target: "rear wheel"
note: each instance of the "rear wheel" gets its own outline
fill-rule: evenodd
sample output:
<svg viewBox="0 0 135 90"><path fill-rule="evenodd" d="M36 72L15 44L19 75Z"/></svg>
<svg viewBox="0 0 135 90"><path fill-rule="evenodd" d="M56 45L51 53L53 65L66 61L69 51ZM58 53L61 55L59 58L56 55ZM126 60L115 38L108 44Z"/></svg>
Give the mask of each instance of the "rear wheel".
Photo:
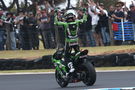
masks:
<svg viewBox="0 0 135 90"><path fill-rule="evenodd" d="M62 88L67 87L68 83L68 81L64 80L58 70L56 70L55 73L55 77L57 82Z"/></svg>
<svg viewBox="0 0 135 90"><path fill-rule="evenodd" d="M83 73L85 74L83 79L83 83L88 86L91 86L95 83L96 79L96 72L94 67L89 61L85 61L87 62L84 62L81 68Z"/></svg>

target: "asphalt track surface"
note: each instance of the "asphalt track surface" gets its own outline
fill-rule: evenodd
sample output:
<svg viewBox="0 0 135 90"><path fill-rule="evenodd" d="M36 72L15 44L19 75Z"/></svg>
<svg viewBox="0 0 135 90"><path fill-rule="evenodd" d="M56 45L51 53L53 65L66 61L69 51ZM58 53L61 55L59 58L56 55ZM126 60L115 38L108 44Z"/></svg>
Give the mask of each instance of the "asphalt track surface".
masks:
<svg viewBox="0 0 135 90"><path fill-rule="evenodd" d="M88 86L90 87L85 86L82 82L74 84L68 84L70 85L66 88L60 88L56 82L55 79L54 74L45 74L31 75L33 74L25 75L0 75L0 90L77 90L92 89L103 88L107 88L124 87L135 87L135 71L121 71L119 72L97 72L97 80L94 86Z"/></svg>

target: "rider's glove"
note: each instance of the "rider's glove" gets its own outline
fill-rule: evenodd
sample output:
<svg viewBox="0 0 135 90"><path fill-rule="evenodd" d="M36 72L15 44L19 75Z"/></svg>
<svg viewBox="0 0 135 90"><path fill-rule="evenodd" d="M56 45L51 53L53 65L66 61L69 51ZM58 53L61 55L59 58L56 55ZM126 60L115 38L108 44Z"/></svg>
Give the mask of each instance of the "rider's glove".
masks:
<svg viewBox="0 0 135 90"><path fill-rule="evenodd" d="M86 13L87 9L85 8L83 8L83 12Z"/></svg>
<svg viewBox="0 0 135 90"><path fill-rule="evenodd" d="M58 8L55 8L54 12L55 11L56 14L58 12Z"/></svg>

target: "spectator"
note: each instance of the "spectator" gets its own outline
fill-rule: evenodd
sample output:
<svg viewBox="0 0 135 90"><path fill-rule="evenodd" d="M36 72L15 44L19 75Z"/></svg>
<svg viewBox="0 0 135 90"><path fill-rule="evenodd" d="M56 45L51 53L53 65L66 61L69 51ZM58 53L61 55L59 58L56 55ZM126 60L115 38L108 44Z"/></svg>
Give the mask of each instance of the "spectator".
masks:
<svg viewBox="0 0 135 90"><path fill-rule="evenodd" d="M115 13L115 9L114 6L110 6L109 9L108 15L110 20L113 21L114 21L113 17L111 16Z"/></svg>
<svg viewBox="0 0 135 90"><path fill-rule="evenodd" d="M118 4L116 6L116 10L114 14L111 16L114 18L114 22L123 22L124 20L124 12L122 10L122 6ZM120 40L118 40L116 41L115 42L116 45L121 45L122 43L122 41Z"/></svg>
<svg viewBox="0 0 135 90"><path fill-rule="evenodd" d="M52 8L51 11L49 15L50 15L50 29L52 33L52 48L53 48L57 47L55 45L56 42L55 41L55 33L54 20L54 10Z"/></svg>
<svg viewBox="0 0 135 90"><path fill-rule="evenodd" d="M44 12L43 13L41 19L40 17L41 25L40 25L42 37L44 48L48 49L53 48L52 45L52 36L53 38L50 25L50 18L46 11Z"/></svg>
<svg viewBox="0 0 135 90"><path fill-rule="evenodd" d="M89 12L85 13L87 14L87 21L83 23L84 25L83 26L84 30L82 30L83 35L84 39L82 39L82 41L84 44L84 46L89 46L93 47L96 46L95 40L93 34L91 30L92 26L91 24L92 18L88 13ZM87 5L89 4L84 3L83 2L82 7L86 9L86 11L88 11L89 6ZM81 16L84 14L82 12L84 11L80 11ZM80 25L80 27L81 27L81 26ZM81 34L80 33L80 35L81 35Z"/></svg>
<svg viewBox="0 0 135 90"><path fill-rule="evenodd" d="M56 31L55 29L56 37L57 49L64 48L65 44L65 39L64 30L64 26L63 26L59 25L61 26L56 26ZM64 14L63 16L64 12L58 11L57 15L58 13L57 17L59 21L64 21Z"/></svg>
<svg viewBox="0 0 135 90"><path fill-rule="evenodd" d="M17 15L16 18L15 17L14 21L16 32L16 37L17 41L16 39L17 43L17 48L20 49L21 47L21 39L20 30L21 22L20 24L20 19L24 17L24 14L22 10L20 10L19 13L18 17Z"/></svg>
<svg viewBox="0 0 135 90"><path fill-rule="evenodd" d="M107 10L104 9L104 4L102 3L101 2L99 7L100 11L99 18L100 18L99 20L99 24L101 31L103 42L104 45L106 46L110 45L110 39L108 25L108 14Z"/></svg>
<svg viewBox="0 0 135 90"><path fill-rule="evenodd" d="M37 24L37 22L35 18L33 13L31 12L29 12L28 23L28 33L29 39L28 37L29 40L30 48L36 50L40 49L39 48L39 43L38 32L36 28Z"/></svg>
<svg viewBox="0 0 135 90"><path fill-rule="evenodd" d="M16 43L15 32L13 28L14 25L13 20L14 22L13 17L13 13L8 12L6 15L5 25L7 33L7 49L16 50Z"/></svg>
<svg viewBox="0 0 135 90"><path fill-rule="evenodd" d="M89 7L88 12L92 19L91 23L92 25L92 30L91 30L93 35L96 42L96 46L98 46L100 41L98 33L96 32L96 28L98 24L99 18L98 13L99 15L99 9L96 8L96 4L94 2L90 2L89 0Z"/></svg>
<svg viewBox="0 0 135 90"><path fill-rule="evenodd" d="M135 40L135 6L134 5L130 5L130 11L128 13L128 20L132 22L133 31L134 35L133 33L134 37L134 42Z"/></svg>
<svg viewBox="0 0 135 90"><path fill-rule="evenodd" d="M23 15L23 17L21 17L19 21L20 25L20 30L21 42L21 46L22 50L31 50L29 43L28 30L28 15L26 11Z"/></svg>
<svg viewBox="0 0 135 90"><path fill-rule="evenodd" d="M129 21L127 19L129 10L126 6L123 8L124 16L124 22L125 22Z"/></svg>
<svg viewBox="0 0 135 90"><path fill-rule="evenodd" d="M79 28L79 32L78 32L80 44L80 46L85 47L87 46L86 37L86 22L82 22L84 23L80 23ZM83 17L83 13L80 9L79 12L78 19L82 19Z"/></svg>
<svg viewBox="0 0 135 90"><path fill-rule="evenodd" d="M121 11L121 6L120 5L116 5L116 10L114 14L111 16L114 18L114 22L122 22L120 21L124 19L124 13L125 12Z"/></svg>
<svg viewBox="0 0 135 90"><path fill-rule="evenodd" d="M94 47L95 45L96 47L96 44L93 34L91 30L92 27L91 22L92 19L90 15L88 14L86 23L86 27L87 31L86 30L86 35L88 46Z"/></svg>
<svg viewBox="0 0 135 90"><path fill-rule="evenodd" d="M113 45L114 45L114 39L113 36L114 38L114 33L112 29L113 29L113 25L114 19L112 16L115 12L115 7L111 5L109 8L108 15L108 25L109 29L107 30L109 30L110 38L110 44Z"/></svg>
<svg viewBox="0 0 135 90"><path fill-rule="evenodd" d="M5 48L4 49L5 41L4 37L5 35L4 24L2 19L0 19L0 50L4 50Z"/></svg>
<svg viewBox="0 0 135 90"><path fill-rule="evenodd" d="M14 19L12 13L7 13L7 15L2 15L3 11L1 9L0 11L0 15L2 20L0 20L0 50L4 50L5 41L6 39L8 43L7 45L7 49L16 50L17 46L16 45L16 41L19 43L17 44L19 49L21 48L24 50L39 49L39 44L38 31L36 27L37 23L38 24L42 38L44 48L50 49L51 48L55 48L55 43L57 43L58 48L64 48L65 44L64 37L65 39L63 26L54 26L54 10L51 6L48 1L44 1L41 3L35 3L36 5L36 9L37 13L36 14L36 19L32 13L29 13L29 16L22 11L20 11L18 16ZM133 23L134 40L135 42L135 17L134 19L135 13L135 6L133 5L130 6L130 11L128 11L127 7L122 2L118 2L115 7L111 6L110 5L109 10L108 14L107 12L104 8L104 7L103 3L97 4L94 3L94 0L88 0L89 3L79 3L80 7L89 9L87 10L87 21L83 23L80 24L80 29L78 34L80 41L80 45L83 46L90 46L92 47L101 45L102 46L103 44L108 46L112 41L110 41L110 35L112 40L113 40L113 32L115 31L111 31L112 23L113 22L124 22L129 21ZM57 14L59 14L57 16L58 20L64 22L65 18L64 16L65 12L65 10L59 10ZM81 19L83 14L84 13L80 10L76 13L78 13L78 18ZM109 32L108 25L108 17L110 21L110 30ZM112 28L118 30L118 24L113 24L114 27L116 25L116 28ZM122 40L118 40L116 44L121 44ZM16 26L16 28L15 29L12 27ZM121 8L124 6L126 8ZM17 33L16 35L15 37L15 32ZM56 29L56 30L53 29L57 28ZM6 33L7 35L4 34Z"/></svg>
<svg viewBox="0 0 135 90"><path fill-rule="evenodd" d="M126 4L123 2L119 1L115 4L117 6L118 5L121 9L122 12L122 7Z"/></svg>

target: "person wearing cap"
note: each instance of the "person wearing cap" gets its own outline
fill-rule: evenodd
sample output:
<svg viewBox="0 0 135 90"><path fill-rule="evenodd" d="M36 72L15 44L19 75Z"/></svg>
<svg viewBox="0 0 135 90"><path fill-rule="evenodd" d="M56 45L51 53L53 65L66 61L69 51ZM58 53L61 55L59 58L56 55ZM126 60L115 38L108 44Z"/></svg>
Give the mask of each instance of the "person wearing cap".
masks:
<svg viewBox="0 0 135 90"><path fill-rule="evenodd" d="M130 6L130 11L128 13L128 18L127 16L129 22L130 20L132 23L133 30L134 40L135 42L135 7L132 3Z"/></svg>
<svg viewBox="0 0 135 90"><path fill-rule="evenodd" d="M117 6L117 5L120 6L121 8L126 4L123 2L119 1L114 5Z"/></svg>

